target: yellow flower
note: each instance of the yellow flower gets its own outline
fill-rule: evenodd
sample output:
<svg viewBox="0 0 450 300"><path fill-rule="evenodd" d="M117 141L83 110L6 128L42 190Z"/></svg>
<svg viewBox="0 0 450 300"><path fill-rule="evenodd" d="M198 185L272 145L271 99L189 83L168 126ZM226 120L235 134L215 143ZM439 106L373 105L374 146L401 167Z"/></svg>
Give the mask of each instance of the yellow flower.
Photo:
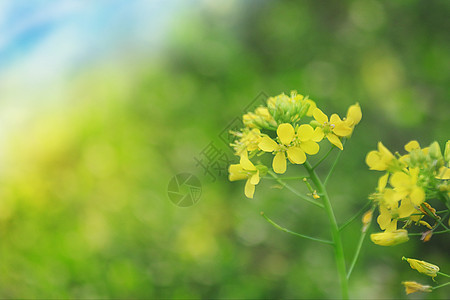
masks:
<svg viewBox="0 0 450 300"><path fill-rule="evenodd" d="M231 181L242 180L247 179L245 186L245 196L252 199L255 191L255 187L260 181L259 171L254 165L248 158L247 152L244 152L241 156L239 164L231 164L229 167L229 180Z"/></svg>
<svg viewBox="0 0 450 300"><path fill-rule="evenodd" d="M391 211L395 211L398 207L398 202L400 199L395 191L391 189L386 187L389 175L388 173L379 178L378 183L377 193L375 194L375 198L379 204L379 210L380 214L377 218L377 222L382 230L385 230L389 232L393 231L397 229L397 220L393 219Z"/></svg>
<svg viewBox="0 0 450 300"><path fill-rule="evenodd" d="M286 169L286 154L290 162L294 164L303 164L306 160L306 154L313 155L319 151L319 145L316 143L323 138L323 134L320 130L315 130L309 125L304 124L299 127L296 133L292 125L287 123L284 123L278 126L277 133L279 143L267 136L262 138L259 144L260 149L266 152L271 152L276 153L272 163L273 169L276 173L281 174L285 173Z"/></svg>
<svg viewBox="0 0 450 300"><path fill-rule="evenodd" d="M383 171L388 169L392 162L395 158L393 154L380 142L378 142L378 151L373 150L368 153L366 157L366 163L372 171L373 170Z"/></svg>
<svg viewBox="0 0 450 300"><path fill-rule="evenodd" d="M261 139L261 134L259 129L255 128L252 129L246 128L239 132L230 132L239 138L233 143L231 145L234 149L236 153L236 155L241 156L244 152L258 150L258 144Z"/></svg>
<svg viewBox="0 0 450 300"><path fill-rule="evenodd" d="M355 104L350 106L348 109L346 117L344 120L348 127L349 126L353 131L354 126L355 126L360 122L362 118L362 114L361 109L359 103L357 103Z"/></svg>
<svg viewBox="0 0 450 300"><path fill-rule="evenodd" d="M412 269L415 269L420 273L424 274L433 278L433 281L436 276L437 276L437 272L439 272L440 268L436 265L424 261L408 258L402 257L402 260L406 260L410 265Z"/></svg>
<svg viewBox="0 0 450 300"><path fill-rule="evenodd" d="M391 176L390 180L390 184L393 186L395 191L399 193L401 198L407 200L404 198L409 198L413 205L420 206L425 200L425 192L421 187L417 186L417 182L419 173L419 168L413 168L409 169L409 173L401 172L396 172Z"/></svg>
<svg viewBox="0 0 450 300"><path fill-rule="evenodd" d="M336 114L331 115L330 119L328 119L328 116L322 112L319 108L315 108L313 115L314 119L318 122L318 128L322 129L324 134L331 143L343 151L343 146L341 141L339 137L344 137L349 135L352 133L352 129L346 122L342 121L338 115ZM356 120L350 120L353 122Z"/></svg>
<svg viewBox="0 0 450 300"><path fill-rule="evenodd" d="M404 281L406 282L402 282L402 283L405 287L406 294L409 294L417 292L432 292L432 287L428 285L422 285L416 282L412 281Z"/></svg>
<svg viewBox="0 0 450 300"><path fill-rule="evenodd" d="M403 243L409 240L408 234L407 230L403 229L399 229L391 232L383 232L371 234L370 238L375 244L383 246L391 246Z"/></svg>
<svg viewBox="0 0 450 300"><path fill-rule="evenodd" d="M444 166L442 166L439 170L437 176L436 174L435 178L443 180L449 180L450 178L450 168L448 168Z"/></svg>
<svg viewBox="0 0 450 300"><path fill-rule="evenodd" d="M420 145L417 140L413 140L409 142L404 146L404 148L407 152L411 152L411 151L420 149Z"/></svg>

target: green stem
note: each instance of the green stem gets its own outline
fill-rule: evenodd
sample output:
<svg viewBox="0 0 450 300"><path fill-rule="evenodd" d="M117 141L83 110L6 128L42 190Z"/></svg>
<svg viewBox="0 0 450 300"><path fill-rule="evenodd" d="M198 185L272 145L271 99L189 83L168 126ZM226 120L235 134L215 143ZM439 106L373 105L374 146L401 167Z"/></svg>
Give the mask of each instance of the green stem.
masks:
<svg viewBox="0 0 450 300"><path fill-rule="evenodd" d="M308 197L300 193L292 187L284 182L277 176L271 171L268 171L268 175L269 174L279 183L284 187L285 187L302 199L321 208L324 208L324 205L311 199Z"/></svg>
<svg viewBox="0 0 450 300"><path fill-rule="evenodd" d="M447 230L449 229L446 225L442 223L440 219L433 214L428 208L426 205L422 204L421 206L423 210L424 209L428 214L428 215L436 221L443 227Z"/></svg>
<svg viewBox="0 0 450 300"><path fill-rule="evenodd" d="M296 177L284 177L281 179L286 180L296 180L300 179L302 180L306 178L307 179L310 177L306 176L298 176ZM262 177L265 179L273 180L277 180L279 178L266 177Z"/></svg>
<svg viewBox="0 0 450 300"><path fill-rule="evenodd" d="M363 225L362 231L358 243L355 254L354 256L348 272L347 275L347 280L349 279L353 270L355 266L361 250L362 246L363 243L368 231L369 226L370 227L372 221L372 217L368 223Z"/></svg>
<svg viewBox="0 0 450 300"><path fill-rule="evenodd" d="M261 211L261 215L271 224L276 228L287 233L300 237L311 240L327 244L333 244L333 242L331 241L326 240L312 237L298 233L292 231L280 226L269 218L262 212Z"/></svg>
<svg viewBox="0 0 450 300"><path fill-rule="evenodd" d="M341 151L339 151L329 171L329 172L326 177L324 181L323 185L326 186L329 179L335 168L340 157L342 153L342 149ZM346 139L343 139L343 141L342 143L344 147Z"/></svg>
<svg viewBox="0 0 450 300"><path fill-rule="evenodd" d="M369 201L351 218L345 223L339 227L339 231L341 231L351 223L357 218L365 212L367 208L371 203L371 201Z"/></svg>
<svg viewBox="0 0 450 300"><path fill-rule="evenodd" d="M446 286L450 284L450 282L446 282L448 283L445 283L441 285L433 287L432 286L432 290L433 290Z"/></svg>
<svg viewBox="0 0 450 300"><path fill-rule="evenodd" d="M329 155L335 147L333 146L331 146L331 147L327 153L311 168L314 169L324 161Z"/></svg>
<svg viewBox="0 0 450 300"><path fill-rule="evenodd" d="M335 257L339 277L342 296L343 299L348 299L348 284L346 270L345 260L342 242L339 231L339 229L332 207L331 203L324 185L317 175L308 162L305 162L304 165L309 174L311 179L315 185L323 201L324 207L330 222L331 230L332 237L333 237Z"/></svg>
<svg viewBox="0 0 450 300"><path fill-rule="evenodd" d="M445 233L450 232L450 228L449 230L444 230L436 232L433 232L433 235ZM408 233L409 236L420 236L424 233Z"/></svg>
<svg viewBox="0 0 450 300"><path fill-rule="evenodd" d="M445 273L439 272L438 270L437 274L442 275L442 276L450 278L450 275L449 275Z"/></svg>

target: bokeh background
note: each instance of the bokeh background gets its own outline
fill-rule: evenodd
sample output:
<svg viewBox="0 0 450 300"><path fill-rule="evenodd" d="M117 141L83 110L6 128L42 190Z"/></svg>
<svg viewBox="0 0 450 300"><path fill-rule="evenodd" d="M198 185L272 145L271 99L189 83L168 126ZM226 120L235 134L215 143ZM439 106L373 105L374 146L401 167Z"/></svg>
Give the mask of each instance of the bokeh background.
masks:
<svg viewBox="0 0 450 300"><path fill-rule="evenodd" d="M362 105L363 119L348 143L328 188L341 224L360 209L374 189L379 174L365 167L364 156L381 141L394 152L414 138L424 146L437 139L443 145L449 137L450 85L450 1L181 1L0 1L0 298L334 298L339 296L332 249L276 230L259 215L260 211L292 230L329 238L327 222L322 213L270 181L261 182L252 201L243 197L244 182L229 182L223 170L215 169L215 179L196 161L211 142L232 161L236 161L221 138L231 122L242 115L244 109L262 95L274 95L295 90L312 98L328 113L345 114L347 107L357 101ZM410 269L401 256L422 258L439 265L443 271L450 270L448 238L441 235L424 244L417 239L392 248L376 246L367 240L349 286L353 298L406 298L400 282L409 279L432 285L432 280ZM170 202L167 191L170 178L185 171L196 175L202 183L202 194L197 204L183 209ZM344 241L347 258L351 260L361 225L357 222L346 229ZM409 298L449 298L450 290L445 288L428 295L417 295ZM323 164L322 175L330 165L332 158Z"/></svg>

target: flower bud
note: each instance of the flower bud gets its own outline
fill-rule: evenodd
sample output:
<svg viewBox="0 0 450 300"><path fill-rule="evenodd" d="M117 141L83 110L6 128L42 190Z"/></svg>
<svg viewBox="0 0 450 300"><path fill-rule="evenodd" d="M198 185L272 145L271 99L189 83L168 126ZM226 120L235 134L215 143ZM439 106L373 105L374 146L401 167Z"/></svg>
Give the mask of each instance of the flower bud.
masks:
<svg viewBox="0 0 450 300"><path fill-rule="evenodd" d="M362 231L365 232L370 224L372 220L373 213L373 209L369 209L366 213L365 212L362 218L363 228L362 226Z"/></svg>
<svg viewBox="0 0 450 300"><path fill-rule="evenodd" d="M408 241L409 239L407 230L403 229L400 229L389 232L383 232L371 234L370 238L375 244L383 246L392 246L400 244Z"/></svg>
<svg viewBox="0 0 450 300"><path fill-rule="evenodd" d="M438 160L443 158L442 155L440 147L438 143L436 141L432 143L429 148L429 154L430 158L435 159L433 160Z"/></svg>
<svg viewBox="0 0 450 300"><path fill-rule="evenodd" d="M427 285L422 285L416 282L412 281L406 281L401 283L405 286L405 290L407 295L416 292L430 292L432 291L432 287Z"/></svg>
<svg viewBox="0 0 450 300"><path fill-rule="evenodd" d="M419 272L433 278L437 276L437 272L441 269L439 267L433 264L427 262L409 258L402 257L402 260L406 260L410 265L412 269L416 269Z"/></svg>
<svg viewBox="0 0 450 300"><path fill-rule="evenodd" d="M444 159L447 163L450 162L450 141L449 139L446 143L444 153Z"/></svg>

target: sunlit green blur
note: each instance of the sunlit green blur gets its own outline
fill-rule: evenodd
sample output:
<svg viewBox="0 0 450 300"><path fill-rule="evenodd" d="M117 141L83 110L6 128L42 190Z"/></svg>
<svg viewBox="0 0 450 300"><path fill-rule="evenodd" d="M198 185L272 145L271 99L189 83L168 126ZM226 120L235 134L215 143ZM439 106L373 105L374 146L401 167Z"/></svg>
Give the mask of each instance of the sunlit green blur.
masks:
<svg viewBox="0 0 450 300"><path fill-rule="evenodd" d="M10 112L27 111L25 120L20 127L1 129L8 134L2 142L0 180L0 298L335 298L340 294L332 247L300 239L277 230L261 217L260 211L289 229L322 238L330 238L327 219L321 210L304 202L272 181L264 180L257 186L254 200L244 197L244 182L229 182L224 172L212 181L195 161L206 146L213 142L225 153L229 148L220 139L221 132L261 93L275 95L293 90L311 97L328 115L334 112L344 115L349 105L359 101L363 112L363 119L346 145L328 188L339 223L343 223L361 208L375 188L379 172L369 171L364 162L365 156L380 140L392 151L402 151L403 144L416 138L424 147L436 139L442 146L449 137L450 85L449 1L255 1L244 3L221 1L203 1L176 14L161 50L132 57L125 51L117 59L99 63L93 61L63 82L56 82L54 88L36 96L35 107L20 103ZM380 247L367 240L350 282L350 295L355 298L407 298L400 281L413 280L434 286L430 278L417 273L401 260L402 256L423 259L439 266L443 272L450 273L448 237L435 235L427 244L414 237L408 243L392 247ZM171 177L182 172L194 173L202 182L202 194L197 204L181 209L169 200L167 188ZM347 262L351 261L361 227L359 220L346 229L344 239ZM450 293L449 287L434 291L428 298L446 298ZM324 176L335 156L335 151L318 171ZM294 167L289 175L303 175L301 167ZM307 193L306 187L299 181L292 185ZM380 231L374 223L369 231Z"/></svg>

